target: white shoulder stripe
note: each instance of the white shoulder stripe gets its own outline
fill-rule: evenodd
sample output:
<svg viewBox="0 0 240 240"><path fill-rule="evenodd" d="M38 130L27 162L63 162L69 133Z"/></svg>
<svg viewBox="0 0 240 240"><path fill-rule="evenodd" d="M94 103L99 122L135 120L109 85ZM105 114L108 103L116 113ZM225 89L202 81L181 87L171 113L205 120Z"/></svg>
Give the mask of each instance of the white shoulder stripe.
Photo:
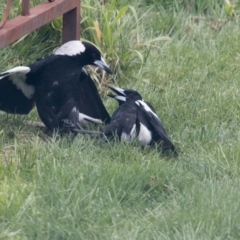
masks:
<svg viewBox="0 0 240 240"><path fill-rule="evenodd" d="M85 50L86 49L82 42L77 40L73 40L75 41L70 41L64 44L57 49L56 50L54 53L56 55L63 55L72 56L83 53Z"/></svg>
<svg viewBox="0 0 240 240"><path fill-rule="evenodd" d="M149 112L155 116L156 118L160 120L156 114L157 113L154 113L151 109L145 102L141 100L137 100L135 103L139 106L142 106L145 110L145 111Z"/></svg>
<svg viewBox="0 0 240 240"><path fill-rule="evenodd" d="M103 123L101 119L99 119L93 118L84 114L79 112L79 120L80 124L84 124L83 125L90 123L89 122L102 124ZM77 111L76 107L74 110L73 108L73 111Z"/></svg>

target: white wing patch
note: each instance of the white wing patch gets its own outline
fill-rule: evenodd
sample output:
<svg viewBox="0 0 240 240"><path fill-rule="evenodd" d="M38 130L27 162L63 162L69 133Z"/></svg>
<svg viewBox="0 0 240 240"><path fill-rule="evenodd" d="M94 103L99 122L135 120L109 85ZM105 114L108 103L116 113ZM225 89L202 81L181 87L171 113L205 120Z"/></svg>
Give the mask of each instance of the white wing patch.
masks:
<svg viewBox="0 0 240 240"><path fill-rule="evenodd" d="M80 124L88 124L90 122L94 123L98 123L102 124L103 122L99 119L93 118L82 113L79 113L79 120ZM73 110L74 112L74 109Z"/></svg>
<svg viewBox="0 0 240 240"><path fill-rule="evenodd" d="M26 74L32 70L28 67L23 66L19 66L9 70L0 74L0 80L6 77L9 77L9 81L10 79L15 86L16 84L17 89L21 90L25 96L29 99L31 99L35 91L35 89L33 86L26 84Z"/></svg>
<svg viewBox="0 0 240 240"><path fill-rule="evenodd" d="M75 41L70 41L64 44L57 49L54 53L56 55L63 55L72 56L83 53L85 50L86 49L82 42L77 40L73 40Z"/></svg>

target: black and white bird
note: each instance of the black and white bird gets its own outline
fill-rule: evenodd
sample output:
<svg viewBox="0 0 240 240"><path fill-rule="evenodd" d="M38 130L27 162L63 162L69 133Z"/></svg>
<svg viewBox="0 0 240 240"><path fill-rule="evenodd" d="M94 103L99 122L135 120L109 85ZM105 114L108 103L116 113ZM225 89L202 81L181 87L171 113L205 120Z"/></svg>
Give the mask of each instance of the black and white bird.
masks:
<svg viewBox="0 0 240 240"><path fill-rule="evenodd" d="M0 74L0 110L10 113L23 114L28 114L36 104L37 110L40 117L44 124L51 130L62 127L65 120L74 124L80 123L80 125L90 122L97 123L104 122L108 123L110 119L109 115L103 104L93 80L83 68L86 65L94 65L99 67L109 73L112 72L102 57L100 52L92 43L77 41L71 41L64 44L60 47L51 55L28 66L16 67Z"/></svg>
<svg viewBox="0 0 240 240"><path fill-rule="evenodd" d="M103 137L111 137L116 135L122 140L130 142L136 138L144 145L151 145L155 143L162 143L162 149L170 149L176 153L175 148L168 136L163 126L154 109L150 104L143 101L141 95L136 91L129 89L123 89L113 86L109 86L117 95L108 94L119 102L119 108L113 113L110 124L106 126L100 131L88 131L75 129L76 132L85 133L93 133L98 134Z"/></svg>

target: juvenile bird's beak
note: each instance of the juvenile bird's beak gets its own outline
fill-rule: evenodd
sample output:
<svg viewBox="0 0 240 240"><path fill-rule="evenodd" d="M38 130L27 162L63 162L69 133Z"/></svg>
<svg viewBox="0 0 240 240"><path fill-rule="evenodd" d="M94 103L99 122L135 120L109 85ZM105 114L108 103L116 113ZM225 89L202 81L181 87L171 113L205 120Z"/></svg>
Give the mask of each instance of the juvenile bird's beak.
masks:
<svg viewBox="0 0 240 240"><path fill-rule="evenodd" d="M98 66L99 67L104 70L110 74L112 74L112 71L111 70L103 58L101 56L101 60L96 60L94 61L94 65Z"/></svg>
<svg viewBox="0 0 240 240"><path fill-rule="evenodd" d="M117 100L123 103L124 102L126 102L126 97L118 95L108 94L106 95Z"/></svg>
<svg viewBox="0 0 240 240"><path fill-rule="evenodd" d="M126 102L126 96L124 92L124 89L119 88L114 86L108 85L107 87L109 88L117 94L118 95L111 94L107 94L108 96L117 100L122 103L125 102Z"/></svg>

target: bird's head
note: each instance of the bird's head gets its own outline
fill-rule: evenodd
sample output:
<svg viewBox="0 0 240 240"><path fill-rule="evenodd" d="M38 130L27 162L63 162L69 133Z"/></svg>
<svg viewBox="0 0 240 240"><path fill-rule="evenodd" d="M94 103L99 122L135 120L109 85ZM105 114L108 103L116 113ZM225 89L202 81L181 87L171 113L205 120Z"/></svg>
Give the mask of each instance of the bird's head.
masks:
<svg viewBox="0 0 240 240"><path fill-rule="evenodd" d="M53 53L56 55L64 55L74 57L80 57L83 66L88 65L94 65L99 67L107 72L111 74L112 72L107 64L101 55L101 53L97 47L92 44L88 42L84 42L76 40L72 41L70 41L64 44L60 47Z"/></svg>
<svg viewBox="0 0 240 240"><path fill-rule="evenodd" d="M131 89L124 89L117 87L109 85L108 87L118 95L110 94L108 94L108 96L113 98L117 100L119 102L119 106L127 101L132 100L142 100L142 98L140 94L136 91Z"/></svg>
<svg viewBox="0 0 240 240"><path fill-rule="evenodd" d="M117 94L117 95L111 93L106 95L110 96L109 97L113 98L118 101L119 105L120 105L126 102L126 97L124 91L124 89L121 89L121 88L110 85L106 86L111 89L111 90Z"/></svg>
<svg viewBox="0 0 240 240"><path fill-rule="evenodd" d="M136 101L137 100L142 100L142 98L140 94L136 91L131 89L126 89L125 88L124 93L126 97L126 101L132 100Z"/></svg>

